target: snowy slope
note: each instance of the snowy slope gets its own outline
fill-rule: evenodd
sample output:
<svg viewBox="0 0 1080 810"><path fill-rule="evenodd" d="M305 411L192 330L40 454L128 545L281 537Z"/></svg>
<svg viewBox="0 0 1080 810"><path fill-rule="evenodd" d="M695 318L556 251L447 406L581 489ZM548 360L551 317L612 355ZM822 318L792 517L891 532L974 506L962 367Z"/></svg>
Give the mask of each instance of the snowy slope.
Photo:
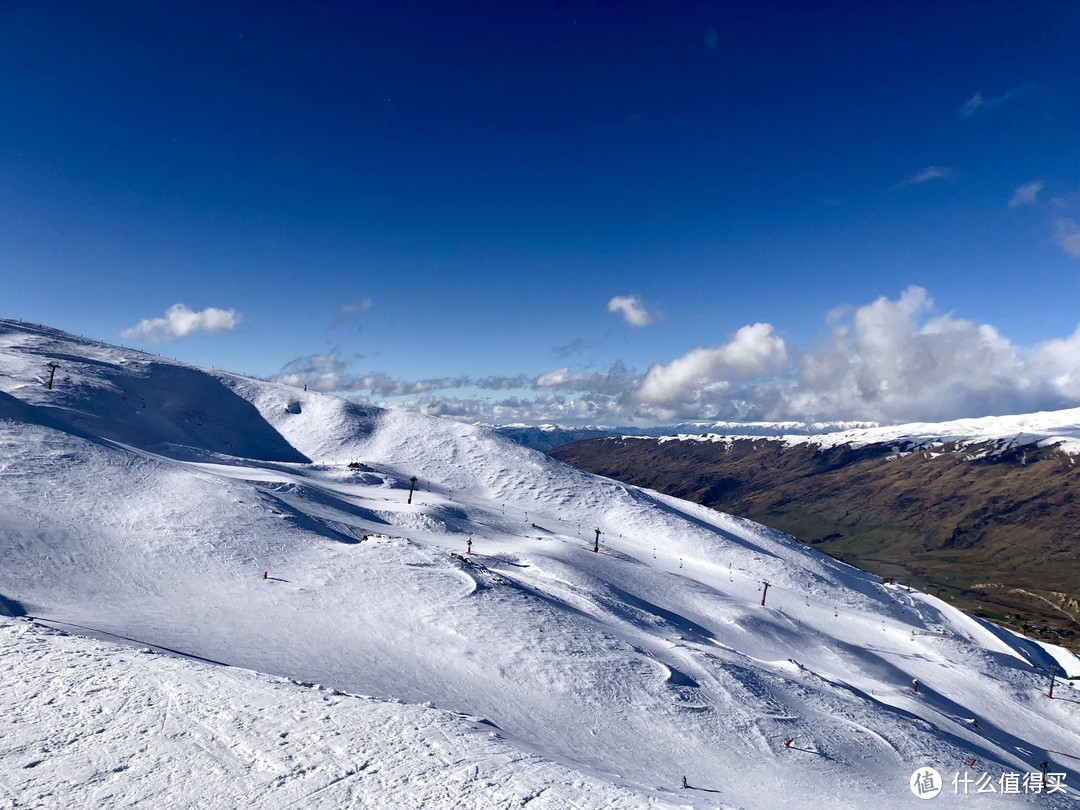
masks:
<svg viewBox="0 0 1080 810"><path fill-rule="evenodd" d="M210 667L87 640L28 624L0 620L0 661L18 663L17 676L0 679L0 705L5 706L5 733L0 740L0 806L383 807L400 797L404 806L534 806L539 808L664 807L664 803L575 772L508 745L488 722L423 706L385 702L233 668Z"/></svg>
<svg viewBox="0 0 1080 810"><path fill-rule="evenodd" d="M2 626L5 674L35 667L81 684L72 667L125 671L154 707L113 712L156 736L151 715L163 709L154 681L169 677L188 690L185 710L169 715L188 736L247 750L284 780L254 780L240 760L214 768L201 788L206 796L258 790L260 806L284 807L326 784L325 806L518 806L522 790L558 806L812 807L922 806L907 786L914 769L931 765L947 776L1027 774L1046 759L1068 787L1052 794L948 796L962 806L1074 806L1080 784L1080 692L1059 683L1057 700L1044 698L1051 663L1080 676L1077 658L975 620L926 595L885 586L877 578L830 560L765 527L577 471L478 427L368 407L267 382L199 369L17 322L0 323L0 605L38 617L34 624L184 654L198 663L113 650L9 622ZM291 714L316 712L327 695L231 668L308 682L378 701L329 695L356 720L341 726L340 759L309 752L278 758L266 728L290 731L287 720L267 724L236 708L281 704ZM125 775L74 759L53 777L35 782L16 757L2 757L0 782L17 803L48 789L68 805L86 803L105 778L122 797L135 795ZM381 728L396 709L441 732L431 755L451 760L440 769L416 752L415 778L331 780L361 765L360 749L387 763L401 740ZM6 689L0 731L36 745L12 718L35 711L26 691ZM109 738L107 761L138 753L138 731ZM497 744L479 741L476 717L498 733ZM61 364L53 391L43 385L50 359ZM223 731L213 712L246 717ZM300 724L312 738L327 734L326 723ZM185 804L164 776L160 795ZM65 732L58 725L43 742L52 750ZM147 755L164 764L172 758L167 745Z"/></svg>

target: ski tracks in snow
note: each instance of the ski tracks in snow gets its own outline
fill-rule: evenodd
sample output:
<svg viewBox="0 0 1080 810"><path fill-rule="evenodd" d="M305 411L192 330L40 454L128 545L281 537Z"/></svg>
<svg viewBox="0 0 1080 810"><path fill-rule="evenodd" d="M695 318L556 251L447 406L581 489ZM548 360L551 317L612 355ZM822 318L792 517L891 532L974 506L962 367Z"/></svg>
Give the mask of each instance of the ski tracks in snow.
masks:
<svg viewBox="0 0 1080 810"><path fill-rule="evenodd" d="M11 709L0 718L0 807L160 807L375 808L395 806L400 796L411 806L442 808L579 807L586 810L675 806L511 747L484 721L416 705L388 703L226 667L213 667L70 636L21 621L0 619L0 700Z"/></svg>

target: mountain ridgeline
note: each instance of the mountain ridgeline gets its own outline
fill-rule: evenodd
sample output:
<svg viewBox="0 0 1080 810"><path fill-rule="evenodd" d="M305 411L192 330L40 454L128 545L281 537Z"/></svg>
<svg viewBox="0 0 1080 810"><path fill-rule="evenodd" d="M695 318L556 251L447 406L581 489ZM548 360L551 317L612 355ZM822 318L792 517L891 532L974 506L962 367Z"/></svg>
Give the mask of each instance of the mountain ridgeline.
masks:
<svg viewBox="0 0 1080 810"><path fill-rule="evenodd" d="M854 429L875 428L878 423L866 422L757 422L695 421L660 427L606 427L602 426L568 427L547 424L538 426L519 424L492 426L497 433L521 445L544 452L563 445L584 440L628 435L658 437L668 437L681 434L700 435L733 433L742 436L769 436L816 435Z"/></svg>
<svg viewBox="0 0 1080 810"><path fill-rule="evenodd" d="M1020 437L927 440L925 436L879 441L819 441L747 437L688 437L681 440L622 437L583 441L551 449L549 455L585 470L683 498L777 528L837 558L880 575L936 592L959 606L1016 629L1078 650L1080 643L1080 510L1077 499L1080 482L1072 448L1032 435Z"/></svg>

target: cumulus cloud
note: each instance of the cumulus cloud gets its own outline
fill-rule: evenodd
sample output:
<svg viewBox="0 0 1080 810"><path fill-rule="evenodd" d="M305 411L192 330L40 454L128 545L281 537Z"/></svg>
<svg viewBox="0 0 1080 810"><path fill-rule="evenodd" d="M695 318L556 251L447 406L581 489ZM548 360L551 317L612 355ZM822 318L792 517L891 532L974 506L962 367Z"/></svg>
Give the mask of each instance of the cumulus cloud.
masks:
<svg viewBox="0 0 1080 810"><path fill-rule="evenodd" d="M356 315L369 312L373 305L371 298L363 298L341 306L338 317L330 324L330 329L336 329L352 320Z"/></svg>
<svg viewBox="0 0 1080 810"><path fill-rule="evenodd" d="M1023 405L1027 383L1019 352L991 326L976 324L947 315L930 317L934 303L925 289L912 285L894 300L883 297L856 309L850 316L835 323L826 343L799 354L796 376L773 394L768 406L771 415L800 413L811 419L827 413L842 413L844 418L870 419L884 422L941 419L1009 412Z"/></svg>
<svg viewBox="0 0 1080 810"><path fill-rule="evenodd" d="M359 357L346 361L338 350L298 359L286 365L277 379L429 413L468 421L627 425L715 419L814 420L854 419L890 423L1030 412L1080 405L1080 327L1071 335L1025 349L1015 345L994 327L937 311L928 291L912 285L893 298L883 296L862 305L836 307L827 314L823 338L804 348L786 342L769 323L745 325L717 346L695 348L669 361L654 363L642 374L619 361L604 371L562 367L536 375L439 378L405 381L380 372L350 373ZM1080 225L1063 225L1080 238Z"/></svg>
<svg viewBox="0 0 1080 810"><path fill-rule="evenodd" d="M786 344L767 323L742 328L727 345L710 349L695 349L672 362L651 367L639 387L623 400L637 403L636 417L655 420L741 418L779 420L859 419L886 422L938 420L1062 407L1080 398L1079 383L1072 371L1080 361L1080 336L1050 344L1027 356L991 326L935 313L933 301L925 289L912 285L894 300L884 297L855 308L836 309L830 313L827 337L805 350Z"/></svg>
<svg viewBox="0 0 1080 810"><path fill-rule="evenodd" d="M1050 391L1053 396L1060 397L1063 404L1070 404L1080 401L1080 326L1072 335L1066 338L1047 341L1036 347L1028 364L1030 373L1034 379L1042 381L1042 385Z"/></svg>
<svg viewBox="0 0 1080 810"><path fill-rule="evenodd" d="M348 364L341 356L339 347L335 347L325 354L314 354L290 360L274 378L277 381L296 386L309 386L315 390L328 391L341 390L336 387L338 383L347 373Z"/></svg>
<svg viewBox="0 0 1080 810"><path fill-rule="evenodd" d="M609 370L592 372L572 371L565 367L538 375L532 382L531 387L539 390L589 392L593 392L607 396L622 396L634 387L641 378L626 367L622 360L615 362Z"/></svg>
<svg viewBox="0 0 1080 810"><path fill-rule="evenodd" d="M468 384L468 377L454 377L432 378L411 381L393 378L389 374L378 372L351 379L347 390L366 390L379 397L390 397L413 396L439 390L461 388Z"/></svg>
<svg viewBox="0 0 1080 810"><path fill-rule="evenodd" d="M771 325L758 323L740 328L726 344L710 348L696 347L686 354L666 364L655 364L650 367L638 387L631 394L632 400L674 417L690 415L707 395L732 391L735 384L751 378L780 370L787 360L787 350L784 340L775 334Z"/></svg>
<svg viewBox="0 0 1080 810"><path fill-rule="evenodd" d="M895 185L894 189L923 184L935 180L948 178L953 172L952 168L937 166L928 166L910 177Z"/></svg>
<svg viewBox="0 0 1080 810"><path fill-rule="evenodd" d="M442 390L473 388L484 390L512 390L527 387L531 378L527 375L482 377L456 376L410 380L396 378L382 371L364 372L358 373L351 370L352 361L363 359L363 355L355 355L351 361L342 357L340 348L336 347L324 354L314 354L296 358L286 363L272 379L294 386L306 386L312 390L343 394L367 392L373 397L386 398L423 395Z"/></svg>
<svg viewBox="0 0 1080 810"><path fill-rule="evenodd" d="M655 315L649 311L641 297L637 295L628 296L616 296L608 301L607 310L612 313L621 312L627 324L634 327L642 327L655 322Z"/></svg>
<svg viewBox="0 0 1080 810"><path fill-rule="evenodd" d="M1070 219L1058 219L1055 224L1055 240L1060 247L1066 252L1072 256L1080 258L1080 223Z"/></svg>
<svg viewBox="0 0 1080 810"><path fill-rule="evenodd" d="M135 326L124 330L119 334L126 339L137 339L154 343L169 342L196 332L214 333L234 330L240 320L240 315L233 309L224 310L211 307L200 311L192 311L183 304L179 303L167 308L164 317L142 320Z"/></svg>
<svg viewBox="0 0 1080 810"><path fill-rule="evenodd" d="M1015 190L1009 202L1009 208L1016 208L1024 205L1033 204L1036 200L1037 196L1044 186L1043 181L1032 181L1021 185Z"/></svg>
<svg viewBox="0 0 1080 810"><path fill-rule="evenodd" d="M512 397L495 401L478 398L451 398L438 395L404 403L397 406L429 415L452 418L463 421L496 424L527 423L532 424L591 424L628 425L633 415L612 398L591 395L571 398L550 394L538 397Z"/></svg>

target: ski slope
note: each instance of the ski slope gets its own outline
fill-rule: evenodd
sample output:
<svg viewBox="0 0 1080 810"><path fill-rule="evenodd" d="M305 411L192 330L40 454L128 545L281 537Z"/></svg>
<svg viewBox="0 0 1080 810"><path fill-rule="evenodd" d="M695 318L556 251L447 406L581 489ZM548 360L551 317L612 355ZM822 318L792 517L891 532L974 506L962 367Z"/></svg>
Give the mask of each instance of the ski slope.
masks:
<svg viewBox="0 0 1080 810"><path fill-rule="evenodd" d="M1054 701L1045 697L1051 666L1080 677L1077 658L972 618L925 594L894 587L759 525L572 469L478 427L366 406L269 382L201 369L18 322L0 321L0 612L34 616L1 620L0 801L17 806L130 806L153 796L155 806L235 806L242 795L262 807L812 807L925 806L908 788L912 772L925 767L995 780L1029 774L1046 760L1062 787L1051 794L954 794L950 783L936 801L967 807L1075 807L1080 785L1080 691L1059 680ZM48 362L59 363L55 387L47 390Z"/></svg>

